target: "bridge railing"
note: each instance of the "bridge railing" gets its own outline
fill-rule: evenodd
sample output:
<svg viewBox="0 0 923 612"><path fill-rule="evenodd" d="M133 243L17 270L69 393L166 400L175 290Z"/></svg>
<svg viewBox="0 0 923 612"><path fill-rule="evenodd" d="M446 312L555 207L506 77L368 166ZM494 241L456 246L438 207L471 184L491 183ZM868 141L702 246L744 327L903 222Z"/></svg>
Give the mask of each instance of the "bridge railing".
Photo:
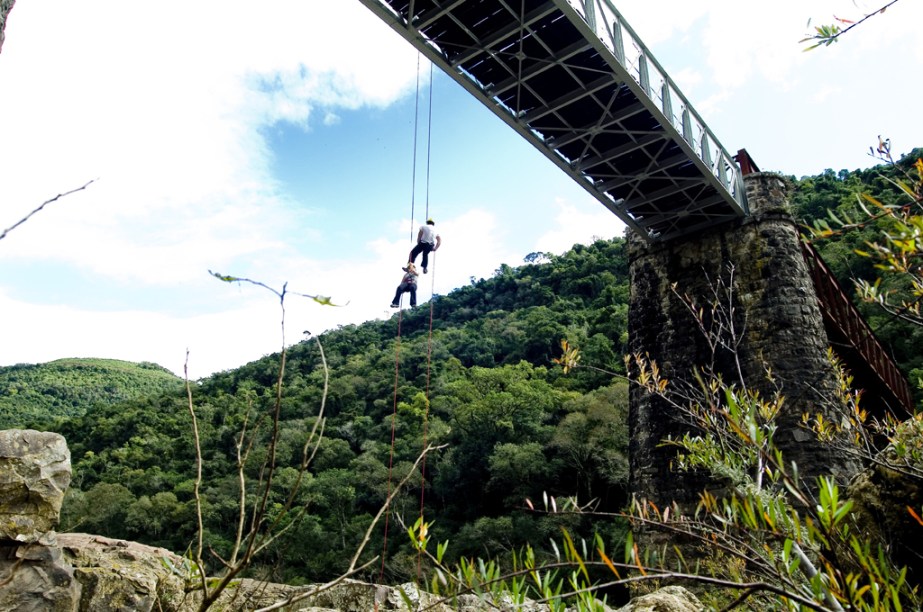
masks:
<svg viewBox="0 0 923 612"><path fill-rule="evenodd" d="M722 146L702 119L655 58L609 0L563 0L581 16L622 66L640 87L644 94L718 181L746 211L744 188L739 168L734 159Z"/></svg>
<svg viewBox="0 0 923 612"><path fill-rule="evenodd" d="M832 273L814 249L808 243L802 242L802 250L809 269L822 310L829 321L838 328L839 332L863 358L905 411L909 414L914 414L914 405L910 389L905 379L878 340L869 326L842 289Z"/></svg>

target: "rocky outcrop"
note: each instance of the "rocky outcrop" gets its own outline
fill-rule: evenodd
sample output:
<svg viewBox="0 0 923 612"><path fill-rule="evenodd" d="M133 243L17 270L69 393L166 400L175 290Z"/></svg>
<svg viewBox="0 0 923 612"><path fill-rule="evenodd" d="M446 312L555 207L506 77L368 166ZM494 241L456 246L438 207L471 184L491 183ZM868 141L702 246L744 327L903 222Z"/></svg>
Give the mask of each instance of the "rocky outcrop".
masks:
<svg viewBox="0 0 923 612"><path fill-rule="evenodd" d="M286 609L310 612L366 612L371 610L392 611L404 611L426 609L435 612L485 612L489 610L507 612L546 612L550 609L547 605L530 602L515 605L510 598L493 599L489 601L476 595L462 595L442 603L438 597L419 591L415 585L409 583L395 587L383 586L352 580L345 580L332 587L299 600ZM260 583L253 581L241 581L238 592L231 590L228 597L219 603L218 608L233 602L229 609L250 610L282 601L293 595L300 596L318 587L287 587L283 585ZM413 606L408 609L407 602Z"/></svg>
<svg viewBox="0 0 923 612"><path fill-rule="evenodd" d="M688 590L679 586L668 586L651 593L634 598L629 604L620 608L615 612L701 612L707 608Z"/></svg>
<svg viewBox="0 0 923 612"><path fill-rule="evenodd" d="M8 14L16 0L0 0L0 49L1 51L4 39L4 32Z"/></svg>
<svg viewBox="0 0 923 612"><path fill-rule="evenodd" d="M65 558L52 533L37 542L25 543L0 543L0 611L41 612L69 612L78 610L81 597L81 585L74 577L74 569Z"/></svg>
<svg viewBox="0 0 923 612"><path fill-rule="evenodd" d="M81 586L80 611L132 610L143 611L155 610L172 611L191 609L185 593L186 580L178 568L183 568L183 558L167 550L127 541L80 533L57 534L57 544L64 559L72 569L75 582Z"/></svg>
<svg viewBox="0 0 923 612"><path fill-rule="evenodd" d="M0 430L0 515L0 541L7 540L28 543L35 542L57 525L64 494L71 480L70 455L64 438L58 434L28 430Z"/></svg>
<svg viewBox="0 0 923 612"><path fill-rule="evenodd" d="M0 586L0 610L37 611L77 611L81 593L81 584L75 580L73 568L65 558L53 530L59 519L64 494L71 478L70 455L64 438L57 434L26 430L0 431Z"/></svg>

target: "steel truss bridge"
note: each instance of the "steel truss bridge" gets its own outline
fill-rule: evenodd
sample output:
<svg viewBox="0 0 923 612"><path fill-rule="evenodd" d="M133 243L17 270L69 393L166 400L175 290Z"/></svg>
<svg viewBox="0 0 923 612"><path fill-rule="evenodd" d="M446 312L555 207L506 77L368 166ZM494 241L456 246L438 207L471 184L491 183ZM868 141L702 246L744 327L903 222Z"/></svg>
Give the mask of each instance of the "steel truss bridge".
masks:
<svg viewBox="0 0 923 612"><path fill-rule="evenodd" d="M742 174L758 169L743 149L736 157L730 156L681 92L609 0L359 0L370 9L648 242L691 234L749 214ZM893 412L913 413L914 407L907 383L814 251L805 251L830 338L846 348L844 358L850 366L868 375L865 379Z"/></svg>
<svg viewBox="0 0 923 612"><path fill-rule="evenodd" d="M609 0L359 0L404 37L641 236L652 242L694 232L747 214L745 192L737 162L730 156Z"/></svg>

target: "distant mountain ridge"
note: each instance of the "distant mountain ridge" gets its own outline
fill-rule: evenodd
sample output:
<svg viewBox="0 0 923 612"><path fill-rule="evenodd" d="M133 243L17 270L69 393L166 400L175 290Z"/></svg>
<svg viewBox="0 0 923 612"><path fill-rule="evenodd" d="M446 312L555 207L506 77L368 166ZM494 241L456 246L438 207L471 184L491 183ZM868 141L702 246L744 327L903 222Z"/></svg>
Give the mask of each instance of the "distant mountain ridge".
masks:
<svg viewBox="0 0 923 612"><path fill-rule="evenodd" d="M0 429L23 427L35 427L42 423L51 424L56 418L81 416L91 407L99 404L108 405L177 390L183 383L182 379L159 365L147 362L136 363L112 359L68 358L37 364L22 364L0 367Z"/></svg>

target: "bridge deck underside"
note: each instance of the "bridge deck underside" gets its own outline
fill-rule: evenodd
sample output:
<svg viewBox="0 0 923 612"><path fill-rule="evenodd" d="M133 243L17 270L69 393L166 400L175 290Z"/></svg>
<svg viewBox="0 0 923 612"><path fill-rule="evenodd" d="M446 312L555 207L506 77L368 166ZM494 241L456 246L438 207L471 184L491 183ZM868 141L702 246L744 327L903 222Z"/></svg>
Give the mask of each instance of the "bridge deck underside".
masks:
<svg viewBox="0 0 923 612"><path fill-rule="evenodd" d="M632 76L593 34L587 35L586 24L560 1L480 0L361 0L409 40L636 231L649 239L661 239L689 233L740 216L743 210L698 155L688 133L685 138L657 107L665 104L645 97L638 78Z"/></svg>

